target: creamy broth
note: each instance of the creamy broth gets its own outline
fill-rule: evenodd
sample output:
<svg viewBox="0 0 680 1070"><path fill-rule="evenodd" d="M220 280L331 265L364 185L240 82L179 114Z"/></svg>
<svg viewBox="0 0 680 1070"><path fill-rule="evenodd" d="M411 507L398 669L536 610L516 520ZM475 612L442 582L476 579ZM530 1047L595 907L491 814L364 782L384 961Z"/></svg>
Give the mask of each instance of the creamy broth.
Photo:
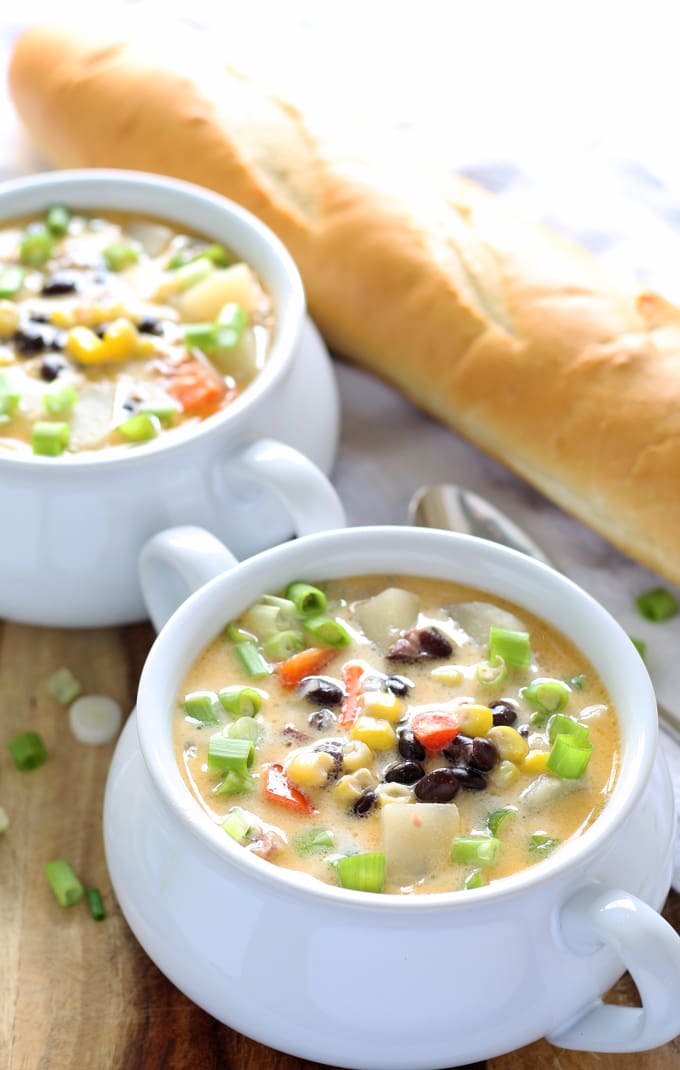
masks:
<svg viewBox="0 0 680 1070"><path fill-rule="evenodd" d="M374 854L385 871L385 893L442 892L487 884L539 862L595 821L613 788L618 767L619 739L614 709L593 668L570 642L532 615L481 592L447 582L400 576L371 576L320 583L329 602L320 617L340 622L346 633L330 636L347 644L330 649L282 604L284 633L300 632L296 646L324 651L328 659L296 685L285 673L298 654L277 649L277 635L266 637L276 613L248 612L204 650L184 679L173 725L177 761L197 803L246 848L276 863L337 885L345 857ZM254 739L253 761L243 778L209 767L210 738L241 735ZM255 716L245 719L225 709L217 694L229 695L232 710L239 688L258 689L262 704ZM251 677L239 661L236 643L257 650L270 672ZM566 748L570 752L564 766L554 751ZM490 654L489 625L499 628ZM208 709L210 724L194 714ZM503 638L505 658L495 650Z"/></svg>
<svg viewBox="0 0 680 1070"><path fill-rule="evenodd" d="M0 227L0 452L54 456L117 447L134 448L222 410L242 392L261 370L268 355L273 327L273 303L253 270L210 236L199 236L164 220L111 211L81 213L53 205L44 217L15 220Z"/></svg>

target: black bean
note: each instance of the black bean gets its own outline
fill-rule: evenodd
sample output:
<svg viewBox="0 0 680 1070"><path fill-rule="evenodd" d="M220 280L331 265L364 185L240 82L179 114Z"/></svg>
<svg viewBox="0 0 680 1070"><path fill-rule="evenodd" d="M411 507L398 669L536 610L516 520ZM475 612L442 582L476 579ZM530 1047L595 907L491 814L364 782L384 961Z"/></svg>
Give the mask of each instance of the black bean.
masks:
<svg viewBox="0 0 680 1070"><path fill-rule="evenodd" d="M430 626L419 630L419 637L422 651L428 656L434 658L445 658L450 656L453 651L453 646L449 639L438 629L434 626Z"/></svg>
<svg viewBox="0 0 680 1070"><path fill-rule="evenodd" d="M503 700L500 700L490 703L490 707L493 713L493 725L513 725L517 719L517 713L513 706L508 702Z"/></svg>
<svg viewBox="0 0 680 1070"><path fill-rule="evenodd" d="M360 817L367 816L374 808L377 802L377 795L375 791L369 791L360 796L356 801L351 808L354 815Z"/></svg>
<svg viewBox="0 0 680 1070"><path fill-rule="evenodd" d="M487 788L487 781L480 771L474 769L457 767L450 770L459 782L460 787L470 790L480 791Z"/></svg>
<svg viewBox="0 0 680 1070"><path fill-rule="evenodd" d="M315 711L308 716L308 724L313 728L319 731L325 730L333 726L336 720L334 713L330 709L324 708Z"/></svg>
<svg viewBox="0 0 680 1070"><path fill-rule="evenodd" d="M310 676L302 679L299 686L299 692L302 697L315 704L322 706L335 706L340 704L344 697L344 689L338 682L329 677L317 676Z"/></svg>
<svg viewBox="0 0 680 1070"><path fill-rule="evenodd" d="M483 772L488 772L492 770L499 761L499 752L497 747L493 740L482 737L476 737L472 742L471 751L469 762L470 766Z"/></svg>
<svg viewBox="0 0 680 1070"><path fill-rule="evenodd" d="M48 346L41 328L27 323L26 325L18 329L13 336L13 343L18 353L23 356L31 356L36 355L44 351Z"/></svg>
<svg viewBox="0 0 680 1070"><path fill-rule="evenodd" d="M460 784L455 771L450 768L441 768L428 773L415 784L414 793L419 801L431 803L448 803L455 797L459 789Z"/></svg>
<svg viewBox="0 0 680 1070"><path fill-rule="evenodd" d="M50 322L48 314L42 312L34 311L29 311L29 319L32 323L41 324L47 324Z"/></svg>
<svg viewBox="0 0 680 1070"><path fill-rule="evenodd" d="M41 292L45 296L55 296L76 293L79 287L79 277L75 272L69 271L60 271L52 274L44 283Z"/></svg>
<svg viewBox="0 0 680 1070"><path fill-rule="evenodd" d="M472 745L472 738L462 734L458 734L441 752L444 757L455 765L466 765L469 761Z"/></svg>
<svg viewBox="0 0 680 1070"><path fill-rule="evenodd" d="M40 366L40 375L43 380L47 382L51 382L55 380L67 365L65 360L59 356L50 354L43 357Z"/></svg>
<svg viewBox="0 0 680 1070"><path fill-rule="evenodd" d="M386 768L384 772L384 781L390 783L396 783L410 785L414 784L425 775L425 769L418 761L408 760L407 761L396 763Z"/></svg>
<svg viewBox="0 0 680 1070"><path fill-rule="evenodd" d="M426 755L426 750L417 738L411 729L405 728L398 732L398 749L401 756L406 759L410 760L421 761L425 759Z"/></svg>
<svg viewBox="0 0 680 1070"><path fill-rule="evenodd" d="M386 678L384 682L386 689L396 696L406 698L414 685L412 681L405 677L397 675L391 675Z"/></svg>
<svg viewBox="0 0 680 1070"><path fill-rule="evenodd" d="M529 724L522 724L516 729L522 737L527 738L529 735L531 730Z"/></svg>
<svg viewBox="0 0 680 1070"><path fill-rule="evenodd" d="M416 661L421 657L422 651L415 629L400 637L393 643L387 651L385 656L388 661L407 662L412 662Z"/></svg>
<svg viewBox="0 0 680 1070"><path fill-rule="evenodd" d="M327 753L332 757L334 764L333 770L328 779L335 779L339 778L343 770L343 744L340 740L329 739L316 744L313 749L317 752L323 752Z"/></svg>
<svg viewBox="0 0 680 1070"><path fill-rule="evenodd" d="M138 332L160 335L163 334L163 328L161 323L152 316L144 316L137 325Z"/></svg>

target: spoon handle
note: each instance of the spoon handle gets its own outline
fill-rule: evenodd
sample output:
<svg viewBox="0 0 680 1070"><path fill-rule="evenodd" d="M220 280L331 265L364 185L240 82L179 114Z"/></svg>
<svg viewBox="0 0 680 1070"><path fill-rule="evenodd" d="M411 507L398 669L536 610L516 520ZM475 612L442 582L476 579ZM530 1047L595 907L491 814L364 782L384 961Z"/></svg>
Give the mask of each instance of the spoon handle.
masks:
<svg viewBox="0 0 680 1070"><path fill-rule="evenodd" d="M501 544L521 552L553 568L554 564L528 535L496 507L475 493L454 484L440 484L420 488L414 495L409 504L409 520L413 525L463 532ZM659 719L666 731L680 744L680 718L657 702Z"/></svg>

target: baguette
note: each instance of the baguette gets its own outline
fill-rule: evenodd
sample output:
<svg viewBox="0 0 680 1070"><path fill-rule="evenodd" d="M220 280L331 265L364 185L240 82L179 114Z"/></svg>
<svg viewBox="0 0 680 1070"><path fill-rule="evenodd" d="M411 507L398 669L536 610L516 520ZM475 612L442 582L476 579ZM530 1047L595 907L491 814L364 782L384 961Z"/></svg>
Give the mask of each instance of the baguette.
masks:
<svg viewBox="0 0 680 1070"><path fill-rule="evenodd" d="M163 173L205 185L250 209L279 235L297 262L305 284L310 312L331 349L385 379L419 406L493 456L628 555L673 582L680 583L680 310L655 294L612 280L594 256L548 230L515 218L500 199L458 176L430 171L408 177L405 171L341 155L317 135L299 112L235 72L208 64L203 51L192 60L185 41L181 67L161 53L110 36L89 38L55 26L34 26L18 38L10 64L10 90L17 110L48 159L57 166L115 166Z"/></svg>

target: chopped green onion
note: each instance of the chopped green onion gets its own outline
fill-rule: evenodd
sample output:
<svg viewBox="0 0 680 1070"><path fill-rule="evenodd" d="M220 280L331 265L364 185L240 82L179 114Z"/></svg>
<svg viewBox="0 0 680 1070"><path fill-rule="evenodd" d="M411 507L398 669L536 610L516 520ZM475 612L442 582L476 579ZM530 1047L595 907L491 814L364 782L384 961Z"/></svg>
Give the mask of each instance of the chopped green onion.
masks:
<svg viewBox="0 0 680 1070"><path fill-rule="evenodd" d="M70 428L68 423L62 422L37 421L33 426L31 439L33 452L38 455L53 456L58 456L62 454L69 443L70 435Z"/></svg>
<svg viewBox="0 0 680 1070"><path fill-rule="evenodd" d="M253 790L254 783L254 779L250 774L243 775L232 770L227 772L223 781L212 790L215 795L235 795L247 793Z"/></svg>
<svg viewBox="0 0 680 1070"><path fill-rule="evenodd" d="M489 628L488 649L488 659L492 662L501 657L508 666L526 669L530 666L531 658L530 638L529 633L492 626Z"/></svg>
<svg viewBox="0 0 680 1070"><path fill-rule="evenodd" d="M267 696L264 692L257 689L246 687L230 686L218 691L218 699L225 710L234 716L243 717L254 717L262 707L263 699Z"/></svg>
<svg viewBox="0 0 680 1070"><path fill-rule="evenodd" d="M8 376L0 372L0 415L9 416L18 407L20 400L20 395L11 385Z"/></svg>
<svg viewBox="0 0 680 1070"><path fill-rule="evenodd" d="M206 258L218 267L225 267L230 265L231 259L229 255L222 245L215 243L197 252L192 252L191 249L186 247L177 251L166 265L167 270L173 270Z"/></svg>
<svg viewBox="0 0 680 1070"><path fill-rule="evenodd" d="M78 399L78 392L71 384L67 384L59 389L46 393L43 398L43 403L46 410L53 416L63 416L68 415Z"/></svg>
<svg viewBox="0 0 680 1070"><path fill-rule="evenodd" d="M318 615L305 618L302 622L304 629L314 640L322 645L334 647L345 647L351 642L351 638L347 630L341 622L329 617Z"/></svg>
<svg viewBox="0 0 680 1070"><path fill-rule="evenodd" d="M9 817L5 809L0 805L0 835L2 835L6 832L9 827L10 823Z"/></svg>
<svg viewBox="0 0 680 1070"><path fill-rule="evenodd" d="M77 903L84 895L84 888L68 862L60 859L47 862L44 867L44 871L55 896L62 907L70 907Z"/></svg>
<svg viewBox="0 0 680 1070"><path fill-rule="evenodd" d="M197 259L200 254L193 254L189 248L185 247L175 252L166 265L166 270L175 270L189 263L193 260Z"/></svg>
<svg viewBox="0 0 680 1070"><path fill-rule="evenodd" d="M384 887L384 880L386 859L384 853L378 852L351 855L337 861L336 870L340 883L344 888L370 892L382 892Z"/></svg>
<svg viewBox="0 0 680 1070"><path fill-rule="evenodd" d="M570 734L560 734L555 737L546 765L547 770L564 779L578 779L584 774L589 762L594 748L592 743L581 743Z"/></svg>
<svg viewBox="0 0 680 1070"><path fill-rule="evenodd" d="M476 869L467 876L464 883L464 888L467 890L478 888L486 885L486 879L481 869Z"/></svg>
<svg viewBox="0 0 680 1070"><path fill-rule="evenodd" d="M108 270L114 272L120 272L138 263L140 256L139 250L134 246L128 243L114 243L104 249L102 255Z"/></svg>
<svg viewBox="0 0 680 1070"><path fill-rule="evenodd" d="M211 691L196 691L186 695L183 701L183 707L185 715L203 724L212 724L220 722L217 713L219 703L217 694Z"/></svg>
<svg viewBox="0 0 680 1070"><path fill-rule="evenodd" d="M215 735L210 740L208 750L208 767L212 770L223 772L234 772L241 776L245 776L253 761L254 753L254 746L251 740L230 738L220 735Z"/></svg>
<svg viewBox="0 0 680 1070"><path fill-rule="evenodd" d="M508 669L505 660L497 655L496 659L478 662L475 673L477 681L484 686L499 686L505 681L508 675Z"/></svg>
<svg viewBox="0 0 680 1070"><path fill-rule="evenodd" d="M213 243L202 250L198 256L202 257L206 257L213 262L216 266L223 267L229 266L231 262L231 258L224 247L218 243Z"/></svg>
<svg viewBox="0 0 680 1070"><path fill-rule="evenodd" d="M209 258L201 256L185 264L178 269L175 276L179 290L184 290L193 286L202 281L215 271L215 266Z"/></svg>
<svg viewBox="0 0 680 1070"><path fill-rule="evenodd" d="M105 920L107 916L101 895L98 889L94 888L90 888L85 891L85 895L92 918L96 921L101 921Z"/></svg>
<svg viewBox="0 0 680 1070"><path fill-rule="evenodd" d="M452 861L467 864L473 863L479 865L492 865L496 860L501 847L501 841L494 837L456 836L452 843L450 856Z"/></svg>
<svg viewBox="0 0 680 1070"><path fill-rule="evenodd" d="M233 348L238 344L248 323L248 314L243 307L235 303L228 303L222 308L215 325L215 345L217 349Z"/></svg>
<svg viewBox="0 0 680 1070"><path fill-rule="evenodd" d="M535 856L541 856L549 853L557 847L561 842L559 839L551 837L544 833L536 833L529 836L528 847L529 854Z"/></svg>
<svg viewBox="0 0 680 1070"><path fill-rule="evenodd" d="M323 853L334 846L334 834L330 829L324 828L314 828L296 837L293 843L294 848L301 856Z"/></svg>
<svg viewBox="0 0 680 1070"><path fill-rule="evenodd" d="M290 630L285 630L271 636L263 643L263 653L269 659L275 661L282 661L301 651L305 648L305 643L301 636L297 632Z"/></svg>
<svg viewBox="0 0 680 1070"><path fill-rule="evenodd" d="M572 691L582 691L587 683L587 677L581 673L566 679L565 683L569 686Z"/></svg>
<svg viewBox="0 0 680 1070"><path fill-rule="evenodd" d="M638 652L643 661L646 659L646 642L641 639L631 637L631 641L633 645Z"/></svg>
<svg viewBox="0 0 680 1070"><path fill-rule="evenodd" d="M26 272L20 267L16 266L10 266L0 271L0 298L4 299L8 299L14 296L21 290Z"/></svg>
<svg viewBox="0 0 680 1070"><path fill-rule="evenodd" d="M65 667L61 667L52 674L47 680L45 685L48 693L55 701L64 706L68 705L81 694L82 688L81 684L69 669Z"/></svg>
<svg viewBox="0 0 680 1070"><path fill-rule="evenodd" d="M285 593L287 598L294 604L298 612L304 616L321 614L326 610L327 600L325 593L316 587L301 581L296 581L288 585Z"/></svg>
<svg viewBox="0 0 680 1070"><path fill-rule="evenodd" d="M70 211L63 204L54 204L48 209L46 217L46 225L50 233L57 237L62 237L67 234L71 215Z"/></svg>
<svg viewBox="0 0 680 1070"><path fill-rule="evenodd" d="M179 405L169 401L167 402L144 402L140 404L137 410L137 414L147 414L158 419L162 425L168 425L173 423L180 410Z"/></svg>
<svg viewBox="0 0 680 1070"><path fill-rule="evenodd" d="M260 653L255 645L252 641L247 640L235 643L233 650L246 673L253 678L269 675L271 671L267 663Z"/></svg>
<svg viewBox="0 0 680 1070"><path fill-rule="evenodd" d="M640 595L635 599L635 603L640 613L645 619L656 622L665 621L678 613L678 604L674 596L669 590L659 587L648 591Z"/></svg>
<svg viewBox="0 0 680 1070"><path fill-rule="evenodd" d="M551 714L561 711L566 705L571 693L569 686L562 680L550 678L538 678L520 690L520 696L535 707L541 718L547 719Z"/></svg>
<svg viewBox="0 0 680 1070"><path fill-rule="evenodd" d="M141 412L141 411L130 417L117 427L117 430L126 438L130 441L139 442L148 441L158 436L161 431L161 423L158 417L148 412Z"/></svg>
<svg viewBox="0 0 680 1070"><path fill-rule="evenodd" d="M225 628L224 633L226 637L236 643L253 640L254 636L250 633L230 622Z"/></svg>
<svg viewBox="0 0 680 1070"><path fill-rule="evenodd" d="M207 352L215 348L215 336L216 332L214 323L194 323L186 326L184 332L184 341L190 347L195 347Z"/></svg>
<svg viewBox="0 0 680 1070"><path fill-rule="evenodd" d="M30 771L43 765L47 758L47 751L44 743L40 735L33 731L26 731L15 736L8 744L9 751L16 767L21 771Z"/></svg>
<svg viewBox="0 0 680 1070"><path fill-rule="evenodd" d="M242 622L248 632L256 636L260 641L278 633L281 629L279 619L281 612L278 606L261 603L256 603L243 615Z"/></svg>
<svg viewBox="0 0 680 1070"><path fill-rule="evenodd" d="M21 261L33 267L39 267L48 261L52 253L53 245L52 237L45 226L41 224L36 224L28 229L24 234L21 240L19 250Z"/></svg>
<svg viewBox="0 0 680 1070"><path fill-rule="evenodd" d="M573 738L573 740L581 745L587 745L590 741L590 732L588 726L562 714L554 714L550 719L548 723L548 736L551 744L555 741L556 737L561 734L567 735Z"/></svg>
<svg viewBox="0 0 680 1070"><path fill-rule="evenodd" d="M224 730L224 734L230 738L246 740L251 740L253 744L257 743L259 736L259 729L256 721L250 716L242 716L228 725Z"/></svg>
<svg viewBox="0 0 680 1070"><path fill-rule="evenodd" d="M248 841L253 827L253 819L251 815L241 807L235 806L230 809L227 813L221 827L230 837L240 843L244 843Z"/></svg>
<svg viewBox="0 0 680 1070"><path fill-rule="evenodd" d="M513 806L502 807L489 813L486 820L487 827L493 836L496 836L499 830L507 820L517 813L517 807Z"/></svg>

